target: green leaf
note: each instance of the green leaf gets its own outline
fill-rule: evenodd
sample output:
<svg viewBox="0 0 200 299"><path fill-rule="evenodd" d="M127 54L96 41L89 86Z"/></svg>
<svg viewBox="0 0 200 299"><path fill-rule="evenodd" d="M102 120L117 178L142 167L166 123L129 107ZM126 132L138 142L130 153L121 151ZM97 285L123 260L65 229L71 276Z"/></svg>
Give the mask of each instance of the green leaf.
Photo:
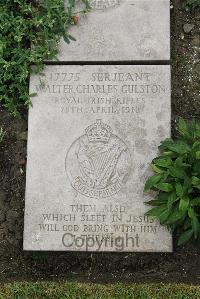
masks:
<svg viewBox="0 0 200 299"><path fill-rule="evenodd" d="M194 149L196 151L200 150L200 141L195 141L193 144L192 149Z"/></svg>
<svg viewBox="0 0 200 299"><path fill-rule="evenodd" d="M183 228L185 229L183 230L186 230L190 228L191 228L192 224L191 225L191 220L188 216L185 220Z"/></svg>
<svg viewBox="0 0 200 299"><path fill-rule="evenodd" d="M180 198L183 196L183 185L182 187L181 183L176 183L175 187L177 196Z"/></svg>
<svg viewBox="0 0 200 299"><path fill-rule="evenodd" d="M155 165L153 164L152 164L150 165L152 170L156 173L161 174L165 171Z"/></svg>
<svg viewBox="0 0 200 299"><path fill-rule="evenodd" d="M171 175L172 176L176 178L184 179L186 176L186 174L184 170L180 167L177 167L173 166L175 167L171 167L170 166L169 171Z"/></svg>
<svg viewBox="0 0 200 299"><path fill-rule="evenodd" d="M185 142L181 140L177 140L175 143L172 139L167 139L162 142L160 147L158 147L162 150L166 150L167 149L175 153L180 154L185 154L190 152L191 151L191 147Z"/></svg>
<svg viewBox="0 0 200 299"><path fill-rule="evenodd" d="M165 210L166 209L166 205L161 205L163 206L160 206L153 208L144 214L147 216L155 217L159 217Z"/></svg>
<svg viewBox="0 0 200 299"><path fill-rule="evenodd" d="M193 234L193 229L190 229L188 230L181 234L181 235L178 240L178 246L182 245L189 241L191 238Z"/></svg>
<svg viewBox="0 0 200 299"><path fill-rule="evenodd" d="M174 193L170 193L168 197L168 201L167 204L168 210L172 210L171 209L173 205L178 199L176 193L177 192L172 192Z"/></svg>
<svg viewBox="0 0 200 299"><path fill-rule="evenodd" d="M28 96L33 97L37 96L37 93L32 93Z"/></svg>
<svg viewBox="0 0 200 299"><path fill-rule="evenodd" d="M199 160L200 160L200 151L197 151L196 154L196 159Z"/></svg>
<svg viewBox="0 0 200 299"><path fill-rule="evenodd" d="M198 160L196 160L193 166L193 173L200 176L200 161Z"/></svg>
<svg viewBox="0 0 200 299"><path fill-rule="evenodd" d="M199 123L195 122L195 127L194 138L199 138L200 136L200 123L198 122Z"/></svg>
<svg viewBox="0 0 200 299"><path fill-rule="evenodd" d="M170 211L167 209L165 210L160 214L159 219L161 224L165 224L166 220L167 220L170 214Z"/></svg>
<svg viewBox="0 0 200 299"><path fill-rule="evenodd" d="M182 211L181 211L177 208L175 208L172 212L167 220L166 224L172 225L173 224L184 218L186 215L186 213Z"/></svg>
<svg viewBox="0 0 200 299"><path fill-rule="evenodd" d="M190 133L189 132L187 124L184 119L180 117L179 119L178 130L179 134L183 137L187 139L190 139L191 137Z"/></svg>
<svg viewBox="0 0 200 299"><path fill-rule="evenodd" d="M172 145L173 143L174 145L174 142L172 138L166 138L166 139L162 141L160 147L161 149L165 148L168 149L168 146Z"/></svg>
<svg viewBox="0 0 200 299"><path fill-rule="evenodd" d="M174 166L179 168L182 167L183 163L183 156L181 156L177 158L174 163Z"/></svg>
<svg viewBox="0 0 200 299"><path fill-rule="evenodd" d="M172 161L171 158L167 157L166 158L162 158L154 160L154 164L157 166L164 167L164 168L168 168L172 165Z"/></svg>
<svg viewBox="0 0 200 299"><path fill-rule="evenodd" d="M167 156L172 158L176 156L175 155L173 151L164 151L163 154L163 156ZM160 147L159 147L160 149L162 148Z"/></svg>
<svg viewBox="0 0 200 299"><path fill-rule="evenodd" d="M188 211L188 214L191 220L193 230L195 238L197 238L200 231L200 224L195 212L193 208L190 207Z"/></svg>
<svg viewBox="0 0 200 299"><path fill-rule="evenodd" d="M151 189L162 179L162 175L155 175L150 177L149 177L147 181L146 182L144 190L147 191Z"/></svg>
<svg viewBox="0 0 200 299"><path fill-rule="evenodd" d="M167 169L163 174L163 179L162 180L163 182L166 181L170 174L169 171L169 169Z"/></svg>
<svg viewBox="0 0 200 299"><path fill-rule="evenodd" d="M159 183L154 186L159 190L166 192L171 192L173 189L173 185L172 185L168 183Z"/></svg>
<svg viewBox="0 0 200 299"><path fill-rule="evenodd" d="M200 206L200 197L196 197L198 198L195 198L190 201L190 205L193 206Z"/></svg>
<svg viewBox="0 0 200 299"><path fill-rule="evenodd" d="M200 179L197 177L193 176L192 179L192 184L195 188L200 189Z"/></svg>
<svg viewBox="0 0 200 299"><path fill-rule="evenodd" d="M153 200L146 202L145 203L145 204L153 206L158 206L163 205L164 201L163 203L163 200L161 200L155 199L157 200Z"/></svg>
<svg viewBox="0 0 200 299"><path fill-rule="evenodd" d="M189 198L187 197L183 197L185 198L181 198L179 205L179 210L185 212L187 211L189 204Z"/></svg>
<svg viewBox="0 0 200 299"><path fill-rule="evenodd" d="M169 193L159 192L161 193L157 194L156 198L165 202L166 201L168 200Z"/></svg>
<svg viewBox="0 0 200 299"><path fill-rule="evenodd" d="M193 208L191 206L188 210L188 214L191 219L195 216L195 213Z"/></svg>
<svg viewBox="0 0 200 299"><path fill-rule="evenodd" d="M173 150L179 154L183 154L190 153L191 149L191 147L186 143L180 140L178 140L172 148L173 148Z"/></svg>
<svg viewBox="0 0 200 299"><path fill-rule="evenodd" d="M192 184L195 186L200 184L200 179L197 177L193 176L192 179Z"/></svg>
<svg viewBox="0 0 200 299"><path fill-rule="evenodd" d="M192 185L192 181L190 177L186 176L185 177L183 187L183 194L186 193L190 193L190 190Z"/></svg>
<svg viewBox="0 0 200 299"><path fill-rule="evenodd" d="M198 235L200 231L200 224L198 218L195 216L194 215L192 219L191 223L192 221L192 227L194 232L194 236L196 240L198 237Z"/></svg>

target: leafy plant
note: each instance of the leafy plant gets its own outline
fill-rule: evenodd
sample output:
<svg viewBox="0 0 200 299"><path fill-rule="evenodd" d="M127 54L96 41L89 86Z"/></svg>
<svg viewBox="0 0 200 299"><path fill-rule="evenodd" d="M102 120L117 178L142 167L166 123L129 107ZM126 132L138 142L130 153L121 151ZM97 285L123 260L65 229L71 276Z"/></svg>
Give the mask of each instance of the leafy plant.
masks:
<svg viewBox="0 0 200 299"><path fill-rule="evenodd" d="M186 0L185 3L185 7L190 10L195 8L200 7L200 0Z"/></svg>
<svg viewBox="0 0 200 299"><path fill-rule="evenodd" d="M0 144L2 142L5 135L5 130L4 132L3 128L0 128Z"/></svg>
<svg viewBox="0 0 200 299"><path fill-rule="evenodd" d="M34 72L41 72L44 67L44 59L54 59L58 52L58 42L62 36L67 43L75 39L68 33L67 29L78 22L78 18L74 12L75 2L78 0L68 0L68 8L64 9L64 0L34 0L30 1L24 0L7 0L5 1L0 1L0 103L10 111L14 116L19 114L19 109L24 106L28 107L31 103L28 86L28 80L32 65L35 65ZM89 0L81 0L84 5L83 13L86 13L89 9Z"/></svg>
<svg viewBox="0 0 200 299"><path fill-rule="evenodd" d="M152 161L151 167L154 173L146 182L145 187L145 191L152 190L157 192L156 198L146 203L153 207L145 214L158 218L161 224L165 225L173 231L178 228L181 230L181 234L177 243L180 245L187 242L190 238L194 237L195 239L200 238L200 123L195 121L191 121L187 123L180 117L178 128L179 136L178 140L167 139L162 142L160 148L161 155Z"/></svg>

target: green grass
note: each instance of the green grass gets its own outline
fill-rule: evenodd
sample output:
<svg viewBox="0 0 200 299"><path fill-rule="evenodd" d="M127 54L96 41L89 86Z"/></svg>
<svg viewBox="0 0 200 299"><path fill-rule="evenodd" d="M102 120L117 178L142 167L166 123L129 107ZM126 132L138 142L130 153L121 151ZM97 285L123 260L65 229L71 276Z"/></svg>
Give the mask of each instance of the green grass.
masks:
<svg viewBox="0 0 200 299"><path fill-rule="evenodd" d="M194 286L182 284L143 284L120 284L110 285L90 284L63 282L41 282L31 283L24 282L20 283L13 283L5 284L0 287L0 299L45 299L109 299L200 299L200 286Z"/></svg>

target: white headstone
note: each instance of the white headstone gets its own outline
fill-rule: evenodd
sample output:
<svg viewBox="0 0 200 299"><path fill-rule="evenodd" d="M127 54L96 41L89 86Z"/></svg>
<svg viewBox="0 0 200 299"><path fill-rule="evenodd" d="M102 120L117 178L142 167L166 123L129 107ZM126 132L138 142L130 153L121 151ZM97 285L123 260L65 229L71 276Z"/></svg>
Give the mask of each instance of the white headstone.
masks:
<svg viewBox="0 0 200 299"><path fill-rule="evenodd" d="M76 26L71 26L69 30L70 34L76 39L76 42L72 42L68 44L62 40L60 44L60 50L59 61L117 61L164 60L170 60L170 0L90 0L92 10L86 15L76 13L80 20ZM79 4L75 11L80 11L82 6Z"/></svg>
<svg viewBox="0 0 200 299"><path fill-rule="evenodd" d="M30 87L30 92L38 92L37 96L33 98L33 106L29 112L28 152L25 219L24 240L24 250L95 251L172 251L172 241L171 234L156 221L144 216L147 206L143 203L149 200L153 195L143 193L145 181L150 174L149 165L151 161L157 154L157 148L161 140L170 135L170 66L130 66L126 65L82 66L46 66L45 77L31 76Z"/></svg>

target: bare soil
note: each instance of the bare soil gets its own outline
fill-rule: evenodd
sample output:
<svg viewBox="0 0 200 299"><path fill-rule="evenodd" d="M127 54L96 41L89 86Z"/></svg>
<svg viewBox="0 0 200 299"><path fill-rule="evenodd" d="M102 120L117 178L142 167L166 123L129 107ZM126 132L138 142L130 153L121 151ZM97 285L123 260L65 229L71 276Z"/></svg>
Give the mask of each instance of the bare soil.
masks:
<svg viewBox="0 0 200 299"><path fill-rule="evenodd" d="M22 119L14 119L4 110L0 108L0 125L6 129L6 136L0 147L0 281L39 280L74 279L83 281L87 280L99 282L121 281L134 282L145 282L149 281L156 282L183 282L199 284L200 278L200 245L194 242L180 248L176 247L176 236L174 236L174 252L165 254L155 253L101 253L43 252L23 252L22 247L25 186L27 130L27 111L22 112ZM180 115L188 119L200 117L200 97L199 93L200 87L200 10L187 12L183 9L181 0L174 0L171 10L172 74L172 133L176 135L176 124ZM186 24L191 24L195 27L187 34L182 27Z"/></svg>

